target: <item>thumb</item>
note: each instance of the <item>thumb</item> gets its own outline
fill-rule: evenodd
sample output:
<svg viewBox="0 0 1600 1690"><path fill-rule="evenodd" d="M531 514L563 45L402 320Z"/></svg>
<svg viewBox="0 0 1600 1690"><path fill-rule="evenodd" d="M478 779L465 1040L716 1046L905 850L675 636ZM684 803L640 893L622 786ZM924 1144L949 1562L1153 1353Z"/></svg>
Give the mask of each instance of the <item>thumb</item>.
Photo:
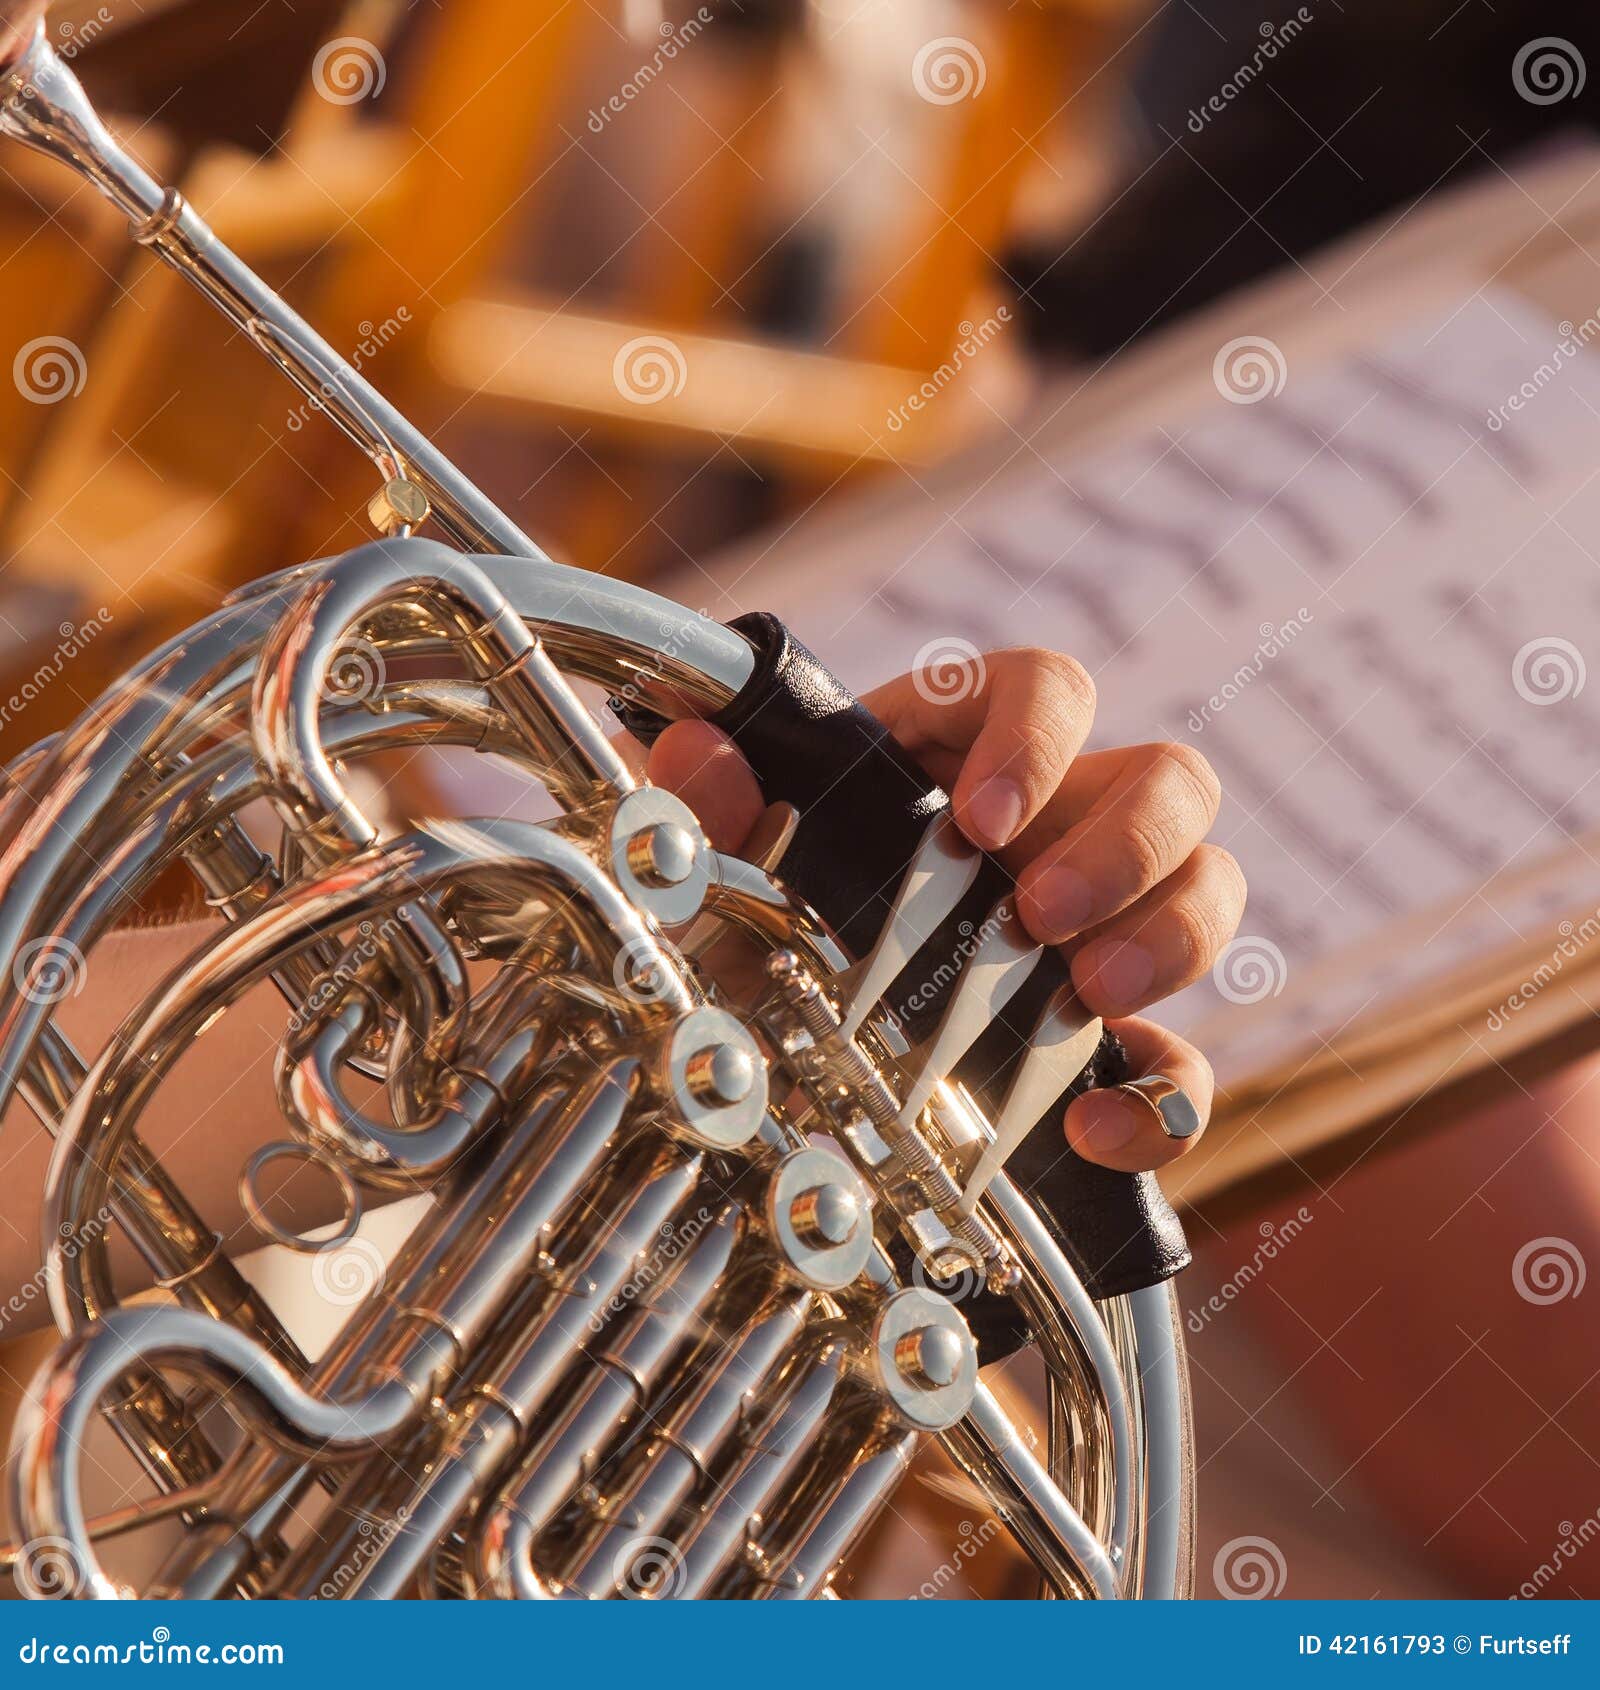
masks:
<svg viewBox="0 0 1600 1690"><path fill-rule="evenodd" d="M650 749L646 764L647 779L677 795L694 810L714 848L736 854L742 849L766 808L760 787L747 761L724 732L699 720L683 720L668 725Z"/></svg>

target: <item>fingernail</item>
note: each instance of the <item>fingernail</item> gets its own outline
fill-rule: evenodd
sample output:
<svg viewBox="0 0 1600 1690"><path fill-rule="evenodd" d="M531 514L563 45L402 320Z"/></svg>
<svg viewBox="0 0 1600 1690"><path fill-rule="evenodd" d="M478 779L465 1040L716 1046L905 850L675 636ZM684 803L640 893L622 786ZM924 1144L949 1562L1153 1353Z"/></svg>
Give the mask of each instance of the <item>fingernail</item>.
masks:
<svg viewBox="0 0 1600 1690"><path fill-rule="evenodd" d="M1019 785L1007 778L997 776L980 783L966 805L968 822L983 844L991 848L998 848L1010 842L1017 832L1023 815L1024 797Z"/></svg>
<svg viewBox="0 0 1600 1690"><path fill-rule="evenodd" d="M1042 873L1033 883L1029 895L1036 907L1047 935L1063 939L1087 925L1093 913L1095 900L1091 884L1083 874L1068 865L1059 864Z"/></svg>
<svg viewBox="0 0 1600 1690"><path fill-rule="evenodd" d="M1133 941L1106 938L1087 946L1075 959L1073 976L1093 980L1099 997L1112 1005L1130 1005L1138 1003L1155 979L1155 959L1149 950Z"/></svg>
<svg viewBox="0 0 1600 1690"><path fill-rule="evenodd" d="M1077 1148L1092 1159L1119 1151L1131 1142L1148 1119L1148 1106L1142 1101L1128 1099L1119 1095L1121 1088L1085 1093L1072 1104Z"/></svg>
<svg viewBox="0 0 1600 1690"><path fill-rule="evenodd" d="M1165 1136L1174 1140L1187 1140L1200 1130L1201 1123L1198 1111L1186 1092L1167 1076L1156 1074L1123 1084L1115 1089L1144 1101L1155 1112Z"/></svg>

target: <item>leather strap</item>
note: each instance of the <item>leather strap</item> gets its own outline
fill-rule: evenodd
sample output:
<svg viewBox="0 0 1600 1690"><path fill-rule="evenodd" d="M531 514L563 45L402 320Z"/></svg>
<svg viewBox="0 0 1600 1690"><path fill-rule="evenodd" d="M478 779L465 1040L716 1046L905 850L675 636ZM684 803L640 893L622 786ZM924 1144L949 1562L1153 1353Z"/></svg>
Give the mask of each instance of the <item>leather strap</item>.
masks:
<svg viewBox="0 0 1600 1690"><path fill-rule="evenodd" d="M788 801L800 811L799 825L778 872L823 916L855 957L872 949L911 858L932 821L950 802L872 714L773 616L759 612L731 623L756 647L756 670L734 700L709 719L729 735L751 764L769 801ZM1092 1085L1114 1084L1128 1075L1122 1046L1109 1033L1083 1076L1049 1109L1008 1161L1007 1172L1029 1195L1093 1295L1100 1299L1162 1283L1191 1259L1180 1223L1152 1175L1121 1174L1082 1160L1065 1143L1060 1117L1067 1098ZM898 979L887 997L914 1043L930 1035L939 1020L963 934L972 934L1013 885L1002 865L989 858L971 891ZM959 1066L956 1074L991 1112L997 1109L1045 1002L1069 977L1065 962L1052 950ZM1022 1339L1015 1320L996 1309L975 1320L989 1360ZM665 722L631 705L615 705L624 725L649 744ZM1009 1299L975 1299L1012 1309Z"/></svg>

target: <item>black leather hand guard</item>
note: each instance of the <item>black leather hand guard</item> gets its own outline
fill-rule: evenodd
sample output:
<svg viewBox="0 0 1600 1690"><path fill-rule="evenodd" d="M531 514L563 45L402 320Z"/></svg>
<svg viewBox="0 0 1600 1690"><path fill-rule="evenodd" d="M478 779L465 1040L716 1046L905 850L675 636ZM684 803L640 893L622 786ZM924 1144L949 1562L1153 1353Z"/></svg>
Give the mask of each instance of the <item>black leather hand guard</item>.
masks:
<svg viewBox="0 0 1600 1690"><path fill-rule="evenodd" d="M857 958L872 950L916 849L934 818L950 803L885 729L776 618L760 612L732 623L756 648L756 670L734 700L709 719L731 737L753 768L769 801L787 801L800 811L799 826L778 873L820 913ZM1108 1033L1085 1072L1045 1114L1008 1160L1007 1172L1032 1200L1093 1296L1103 1299L1163 1282L1191 1259L1179 1222L1152 1175L1115 1173L1079 1158L1065 1142L1061 1117L1067 1099L1092 1086L1115 1084L1128 1075L1121 1044ZM966 955L961 939L977 930L1013 885L1005 869L990 859L969 892L913 960L885 998L914 1044L931 1034L941 1017L952 962ZM1048 950L1024 986L959 1065L956 1075L994 1116L1046 1001L1069 977L1065 962ZM1025 1339L1009 1299L986 1297L965 1306L989 1362ZM665 724L661 718L613 701L623 725L648 745Z"/></svg>

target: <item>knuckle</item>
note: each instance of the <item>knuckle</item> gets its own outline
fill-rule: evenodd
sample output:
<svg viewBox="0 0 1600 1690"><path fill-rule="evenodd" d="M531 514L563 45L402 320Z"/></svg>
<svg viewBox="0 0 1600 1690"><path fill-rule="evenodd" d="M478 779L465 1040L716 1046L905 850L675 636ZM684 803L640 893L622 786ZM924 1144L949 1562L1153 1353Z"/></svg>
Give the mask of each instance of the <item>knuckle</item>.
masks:
<svg viewBox="0 0 1600 1690"><path fill-rule="evenodd" d="M1238 918L1231 903L1206 894L1202 889L1197 888L1173 901L1167 913L1178 949L1189 969L1200 971L1209 968L1235 929Z"/></svg>
<svg viewBox="0 0 1600 1690"><path fill-rule="evenodd" d="M1196 848L1197 868L1203 880L1225 889L1224 896L1234 924L1243 912L1248 894L1247 878L1242 867L1233 853L1218 845L1204 843Z"/></svg>
<svg viewBox="0 0 1600 1690"><path fill-rule="evenodd" d="M1181 742L1166 742L1155 747L1156 767L1170 778L1175 778L1182 788L1195 800L1207 819L1207 826L1215 818L1221 801L1221 784L1208 759L1191 745Z"/></svg>
<svg viewBox="0 0 1600 1690"><path fill-rule="evenodd" d="M1170 839L1155 816L1137 813L1129 817L1123 830L1120 845L1120 854L1135 895L1156 885L1164 876L1170 863L1171 847Z"/></svg>
<svg viewBox="0 0 1600 1690"><path fill-rule="evenodd" d="M1057 706L1075 714L1093 714L1097 698L1095 683L1087 669L1076 659L1050 648L1019 648L1015 655L1025 668L1045 678L1049 693L1057 702Z"/></svg>

